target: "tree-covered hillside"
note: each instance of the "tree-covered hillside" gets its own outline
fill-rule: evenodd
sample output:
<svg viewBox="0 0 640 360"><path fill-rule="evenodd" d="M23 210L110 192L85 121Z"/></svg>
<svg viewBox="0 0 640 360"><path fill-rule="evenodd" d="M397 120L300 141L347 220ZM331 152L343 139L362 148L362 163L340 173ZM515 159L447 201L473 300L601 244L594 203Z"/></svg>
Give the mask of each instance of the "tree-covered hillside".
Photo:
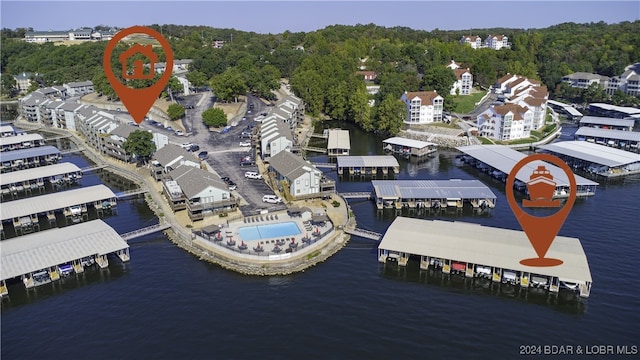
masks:
<svg viewBox="0 0 640 360"><path fill-rule="evenodd" d="M640 21L607 25L603 22L586 24L566 23L543 29L478 29L459 31L434 30L430 32L402 27L387 28L372 24L349 26L337 25L307 33L260 34L232 29L216 29L203 26L149 25L169 39L176 59L193 58L191 77L201 85L209 83L222 99L232 101L238 93L249 91L268 97L273 96L270 90L279 87L278 77L290 78L291 89L308 103L308 111L315 114L325 113L333 118L355 121L365 128L387 131L395 125L382 114L394 114L389 109L404 91L441 89L451 76L441 69L452 59L470 69L478 86L488 87L507 72L541 80L549 89L553 96L563 76L577 71L592 72L612 76L622 74L625 66L640 61ZM44 74L44 86L85 79L101 80L104 42L67 46L56 46L52 44L29 44L9 37L22 32L4 29L1 46L0 69L3 74L34 72ZM504 50L476 49L459 44L462 35L478 35L484 39L488 34L503 34L509 37L512 47ZM386 111L371 110L367 104L370 99L362 79L354 74L361 65L377 73L380 90L375 99L377 105L386 100ZM223 48L213 48L212 43L217 40L225 41ZM450 95L439 93L445 97L445 107L451 107Z"/></svg>

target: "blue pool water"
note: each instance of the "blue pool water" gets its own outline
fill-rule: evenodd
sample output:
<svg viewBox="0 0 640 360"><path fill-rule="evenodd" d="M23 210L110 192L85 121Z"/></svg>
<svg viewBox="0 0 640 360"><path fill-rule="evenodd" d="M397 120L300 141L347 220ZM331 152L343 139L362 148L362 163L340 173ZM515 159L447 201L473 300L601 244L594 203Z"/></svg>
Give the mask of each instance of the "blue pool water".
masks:
<svg viewBox="0 0 640 360"><path fill-rule="evenodd" d="M268 224L263 225L249 226L239 228L238 232L241 239L247 241L279 237L284 237L297 235L301 233L301 231L295 222L286 222L282 223Z"/></svg>

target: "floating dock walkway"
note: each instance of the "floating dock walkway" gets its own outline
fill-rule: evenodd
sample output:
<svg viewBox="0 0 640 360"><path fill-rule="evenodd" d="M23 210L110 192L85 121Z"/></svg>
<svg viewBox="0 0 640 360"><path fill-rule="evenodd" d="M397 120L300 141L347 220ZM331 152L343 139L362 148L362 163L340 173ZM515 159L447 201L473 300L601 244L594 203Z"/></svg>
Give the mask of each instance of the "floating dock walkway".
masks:
<svg viewBox="0 0 640 360"><path fill-rule="evenodd" d="M520 260L537 257L525 233L520 231L489 227L471 223L416 219L403 217L397 217L385 233L378 247L378 261L384 263L394 262L401 266L406 266L411 256L419 257L420 268L424 270L432 268L439 269L445 274L452 274L472 278L486 278L492 281L525 288L534 287L545 289L552 293L558 293L562 288L577 293L581 297L589 297L592 281L588 261L579 239L560 236L556 237L545 257L560 259L564 262L560 265L547 267L533 267L520 264Z"/></svg>
<svg viewBox="0 0 640 360"><path fill-rule="evenodd" d="M406 156L411 156L422 157L433 153L437 151L437 144L429 142L399 137L392 137L383 141L383 150Z"/></svg>
<svg viewBox="0 0 640 360"><path fill-rule="evenodd" d="M2 241L2 250L0 262L0 295L4 296L8 294L7 280L19 278L27 289L54 281L72 273L83 273L86 267L96 264L101 268L105 268L109 265L108 254L116 254L122 262L130 261L129 246L115 230L101 220L95 220L72 226L72 230L65 228L54 229L44 232L27 235L17 238Z"/></svg>

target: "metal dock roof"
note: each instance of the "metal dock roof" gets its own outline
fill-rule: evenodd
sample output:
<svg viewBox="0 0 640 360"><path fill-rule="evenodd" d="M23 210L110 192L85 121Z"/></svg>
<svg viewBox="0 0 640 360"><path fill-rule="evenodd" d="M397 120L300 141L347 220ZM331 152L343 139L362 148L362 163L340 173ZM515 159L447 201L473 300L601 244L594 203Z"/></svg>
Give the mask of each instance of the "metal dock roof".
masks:
<svg viewBox="0 0 640 360"><path fill-rule="evenodd" d="M564 141L538 146L538 148L590 162L611 167L617 167L637 162L640 162L640 154L630 152L606 146L600 145L585 141Z"/></svg>
<svg viewBox="0 0 640 360"><path fill-rule="evenodd" d="M431 142L427 142L418 140L410 139L399 137L394 137L383 140L383 144L389 144L408 147L413 148L422 149L429 146L436 146L437 144Z"/></svg>
<svg viewBox="0 0 640 360"><path fill-rule="evenodd" d="M41 140L44 140L43 136L39 134L25 134L25 135L2 137L0 139L0 146L4 146L23 143L24 142L29 142Z"/></svg>
<svg viewBox="0 0 640 360"><path fill-rule="evenodd" d="M582 124L610 125L613 126L622 126L628 128L633 128L636 121L628 119L629 120L606 117L584 116L579 123Z"/></svg>
<svg viewBox="0 0 640 360"><path fill-rule="evenodd" d="M350 138L349 131L341 129L330 129L328 133L328 142L327 149L350 149Z"/></svg>
<svg viewBox="0 0 640 360"><path fill-rule="evenodd" d="M399 167L399 164L396 158L392 156L376 155L371 156L342 156L337 158L337 168L346 167L352 167L356 168L361 167Z"/></svg>
<svg viewBox="0 0 640 360"><path fill-rule="evenodd" d="M3 162L12 161L21 159L25 159L33 157L51 155L55 154L59 154L60 152L56 147L52 146L43 146L39 147L18 150L5 152L0 152L0 161Z"/></svg>
<svg viewBox="0 0 640 360"><path fill-rule="evenodd" d="M101 220L95 220L67 227L48 230L2 241L2 251L0 265L0 280L5 280L43 269L86 257L96 255L104 255L128 248L129 246L115 230Z"/></svg>
<svg viewBox="0 0 640 360"><path fill-rule="evenodd" d="M0 186L3 186L29 180L42 178L76 172L82 170L73 163L65 162L56 164L17 171L4 174L0 177Z"/></svg>
<svg viewBox="0 0 640 360"><path fill-rule="evenodd" d="M548 251L546 257L562 259L563 264L550 267L531 267L520 264L520 260L537 256L525 233L521 231L490 227L470 223L397 217L387 230L379 245L380 249L402 252L502 268L512 270L557 277L561 280L582 283L592 281L587 258L579 239L561 236L557 236Z"/></svg>
<svg viewBox="0 0 640 360"><path fill-rule="evenodd" d="M454 179L450 180L372 180L372 184L377 198L390 199L461 199L496 199L495 194L486 186L481 182L477 180L463 180Z"/></svg>
<svg viewBox="0 0 640 360"><path fill-rule="evenodd" d="M571 105L551 100L547 100L548 104L557 106L561 107L571 115L574 116L583 116L583 114L573 107Z"/></svg>
<svg viewBox="0 0 640 360"><path fill-rule="evenodd" d="M0 216L1 221L27 216L33 214L61 209L75 205L83 204L106 199L115 198L116 196L106 185L98 185L71 190L49 194L12 201L4 205Z"/></svg>
<svg viewBox="0 0 640 360"><path fill-rule="evenodd" d="M613 139L627 141L631 141L640 142L640 132L605 129L586 127L581 127L576 131L574 136L589 136L599 138Z"/></svg>
<svg viewBox="0 0 640 360"><path fill-rule="evenodd" d="M502 145L469 145L455 148L486 164L507 174L508 175L517 162L526 157L527 155L523 153ZM563 170L552 164L545 162L536 160L525 165L516 175L516 179L526 183L530 180L530 176L539 165L544 165L551 173L557 186L569 186L569 182L567 176ZM574 174L576 182L578 186L589 186L598 185L598 183Z"/></svg>

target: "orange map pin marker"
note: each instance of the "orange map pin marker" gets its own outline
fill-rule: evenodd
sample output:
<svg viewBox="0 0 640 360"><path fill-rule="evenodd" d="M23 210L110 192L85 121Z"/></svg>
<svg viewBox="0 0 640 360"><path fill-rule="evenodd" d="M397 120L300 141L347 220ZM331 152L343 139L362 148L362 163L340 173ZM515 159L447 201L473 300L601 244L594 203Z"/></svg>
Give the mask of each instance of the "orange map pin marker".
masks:
<svg viewBox="0 0 640 360"><path fill-rule="evenodd" d="M537 258L524 259L520 261L521 265L540 267L556 266L563 263L561 259L547 258L545 256L552 243L566 219L575 202L577 194L576 181L573 173L568 165L559 158L549 154L533 154L522 159L513 167L506 181L506 193L509 205L537 254ZM516 175L526 164L537 160L546 161L558 166L565 172L569 180L569 196L566 203L559 211L552 215L544 217L536 217L524 212L515 200L513 186ZM534 194L544 194L544 188L540 192L540 187L551 187L550 197L552 197L555 184L549 177L545 167L541 166L533 172L531 179L527 184L530 196ZM551 205L545 207L557 207L552 199L541 195L541 198L533 198L524 203L529 204L539 202ZM534 190L529 186L537 186ZM539 205L527 205L533 207Z"/></svg>
<svg viewBox="0 0 640 360"><path fill-rule="evenodd" d="M150 28L139 26L134 26L119 31L107 44L103 58L103 66L106 77L136 123L140 124L170 79L174 61L172 51L169 43L161 34ZM145 34L157 39L164 51L166 59L166 70L158 81L147 88L137 89L131 88L120 82L114 73L111 64L113 51L118 42L125 37L134 34ZM154 64L157 60L157 56L152 50L152 46L136 44L120 55L119 59L122 66L122 76L125 80L130 79L153 79L155 73ZM127 59L140 53L149 60L150 73L144 74L144 62L140 60L134 60L133 72L127 71Z"/></svg>

